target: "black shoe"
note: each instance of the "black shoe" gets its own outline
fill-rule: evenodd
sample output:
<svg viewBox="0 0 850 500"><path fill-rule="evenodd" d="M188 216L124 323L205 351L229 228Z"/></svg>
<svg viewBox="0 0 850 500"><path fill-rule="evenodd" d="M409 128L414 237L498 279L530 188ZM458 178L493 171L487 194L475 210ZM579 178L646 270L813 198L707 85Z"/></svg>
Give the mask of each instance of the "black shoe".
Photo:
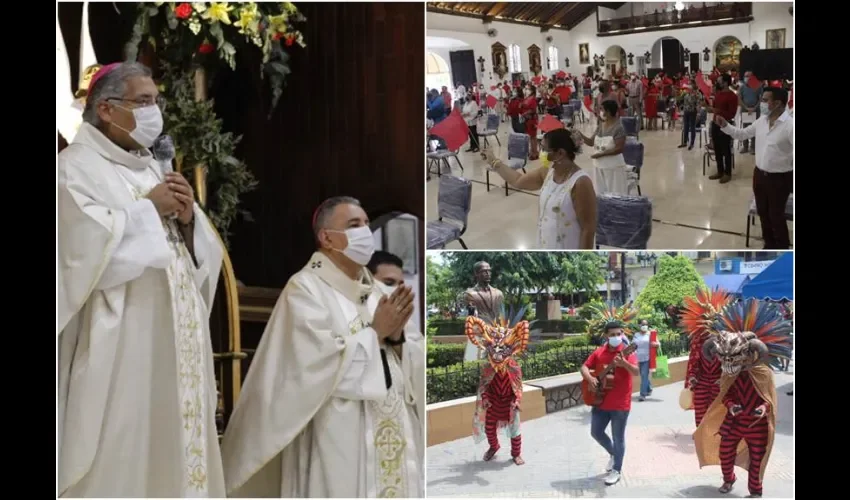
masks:
<svg viewBox="0 0 850 500"><path fill-rule="evenodd" d="M687 147L686 146L686 144L681 144L676 147L681 148Z"/></svg>
<svg viewBox="0 0 850 500"><path fill-rule="evenodd" d="M718 173L710 176L709 175L709 180L718 180L722 178L723 176L722 174Z"/></svg>

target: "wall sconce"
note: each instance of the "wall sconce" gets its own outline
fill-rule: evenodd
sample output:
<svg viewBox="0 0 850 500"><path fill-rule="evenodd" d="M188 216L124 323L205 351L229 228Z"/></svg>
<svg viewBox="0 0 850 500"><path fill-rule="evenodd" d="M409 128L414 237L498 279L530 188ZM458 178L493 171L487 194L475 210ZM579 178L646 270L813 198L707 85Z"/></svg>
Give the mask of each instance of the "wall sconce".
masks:
<svg viewBox="0 0 850 500"><path fill-rule="evenodd" d="M706 62L710 61L710 57L711 51L708 47L705 47L703 51L703 60Z"/></svg>
<svg viewBox="0 0 850 500"><path fill-rule="evenodd" d="M627 56L628 60L628 65L634 65L634 55L633 53L629 53Z"/></svg>
<svg viewBox="0 0 850 500"><path fill-rule="evenodd" d="M651 60L651 53L648 51L644 53L644 56L646 64L650 64Z"/></svg>
<svg viewBox="0 0 850 500"><path fill-rule="evenodd" d="M479 71L483 74L485 71L485 69L484 64L486 60L482 57L479 57L477 61L479 63L480 67Z"/></svg>
<svg viewBox="0 0 850 500"><path fill-rule="evenodd" d="M602 55L599 57L600 65L604 65L605 61L605 59L604 55Z"/></svg>
<svg viewBox="0 0 850 500"><path fill-rule="evenodd" d="M570 61L568 57L566 58L565 59L565 67L568 68L570 67Z"/></svg>

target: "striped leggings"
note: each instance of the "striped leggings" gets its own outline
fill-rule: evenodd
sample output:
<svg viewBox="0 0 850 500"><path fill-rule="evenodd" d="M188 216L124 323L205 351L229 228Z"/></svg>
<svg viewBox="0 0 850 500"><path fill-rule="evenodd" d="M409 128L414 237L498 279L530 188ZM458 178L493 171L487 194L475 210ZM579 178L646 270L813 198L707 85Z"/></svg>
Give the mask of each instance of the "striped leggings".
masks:
<svg viewBox="0 0 850 500"><path fill-rule="evenodd" d="M510 422L511 415L510 402L499 404L493 404L487 411L485 421L485 432L489 445L492 450L498 450L500 447L498 436L498 422ZM511 439L511 457L517 457L521 455L521 435Z"/></svg>
<svg viewBox="0 0 850 500"><path fill-rule="evenodd" d="M733 420L728 416L721 428L720 459L724 482L730 483L736 480L734 469L738 445L742 439L746 442L749 450L750 463L748 473L748 489L751 494L762 494L762 482L760 478L762 463L765 454L768 441L768 423L767 418L763 418L754 423L755 417L741 415Z"/></svg>
<svg viewBox="0 0 850 500"><path fill-rule="evenodd" d="M707 410L719 394L720 386L715 382L698 382L693 389L693 403L695 418L695 423L698 428Z"/></svg>

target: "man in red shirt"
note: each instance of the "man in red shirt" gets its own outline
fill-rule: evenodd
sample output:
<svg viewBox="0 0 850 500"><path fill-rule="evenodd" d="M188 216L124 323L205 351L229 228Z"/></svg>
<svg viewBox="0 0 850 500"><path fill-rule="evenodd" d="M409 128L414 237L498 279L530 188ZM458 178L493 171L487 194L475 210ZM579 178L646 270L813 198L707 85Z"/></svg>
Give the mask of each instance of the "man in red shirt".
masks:
<svg viewBox="0 0 850 500"><path fill-rule="evenodd" d="M632 377L639 374L637 358L633 353L623 357L621 353L625 348L623 327L617 322L609 322L605 327L606 344L600 347L591 354L580 369L582 376L593 389L599 383L591 374L591 370L599 371L612 364L616 366L613 373L613 387L605 394L601 404L593 408L591 415L591 436L611 455L606 469L609 474L605 478L605 485L615 485L620 479L625 450L625 429L631 406L633 384ZM609 422L611 425L613 441L605 432Z"/></svg>
<svg viewBox="0 0 850 500"><path fill-rule="evenodd" d="M721 185L727 183L731 180L732 168L732 137L722 132L716 122L711 123L711 135L714 146L718 172L708 178L712 180L720 180ZM729 89L731 78L728 74L721 74L717 81L718 89L715 94L713 106L708 110L718 116L722 116L727 122L733 122L738 110L738 99L737 94Z"/></svg>

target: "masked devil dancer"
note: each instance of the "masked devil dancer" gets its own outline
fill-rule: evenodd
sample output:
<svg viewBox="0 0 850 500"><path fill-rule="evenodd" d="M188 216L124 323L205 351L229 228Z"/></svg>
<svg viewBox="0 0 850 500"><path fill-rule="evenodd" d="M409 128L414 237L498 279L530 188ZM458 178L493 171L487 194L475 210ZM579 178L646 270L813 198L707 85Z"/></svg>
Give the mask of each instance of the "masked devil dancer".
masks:
<svg viewBox="0 0 850 500"><path fill-rule="evenodd" d="M774 305L752 299L727 306L721 314L715 326L716 335L706 340L703 349L703 356L720 358L721 365L720 392L709 408L694 435L697 455L701 467L720 464L723 476L723 485L718 489L720 493L730 493L737 479L734 469L736 465L747 470L749 497L758 499L762 496L764 475L773 444L776 424L776 393L773 373L768 364L770 357L785 358L791 355L791 325Z"/></svg>
<svg viewBox="0 0 850 500"><path fill-rule="evenodd" d="M510 328L504 319L489 325L479 318L470 316L466 321L466 333L471 342L486 353L488 362L482 366L473 423L473 435L476 443L481 442L486 435L489 447L483 458L486 462L492 460L500 448L497 430L504 429L511 442L511 458L516 465L524 464L521 454L520 411L522 396L522 371L515 358L526 349L529 336L528 321L522 321ZM516 316L517 320L522 317L521 313Z"/></svg>

